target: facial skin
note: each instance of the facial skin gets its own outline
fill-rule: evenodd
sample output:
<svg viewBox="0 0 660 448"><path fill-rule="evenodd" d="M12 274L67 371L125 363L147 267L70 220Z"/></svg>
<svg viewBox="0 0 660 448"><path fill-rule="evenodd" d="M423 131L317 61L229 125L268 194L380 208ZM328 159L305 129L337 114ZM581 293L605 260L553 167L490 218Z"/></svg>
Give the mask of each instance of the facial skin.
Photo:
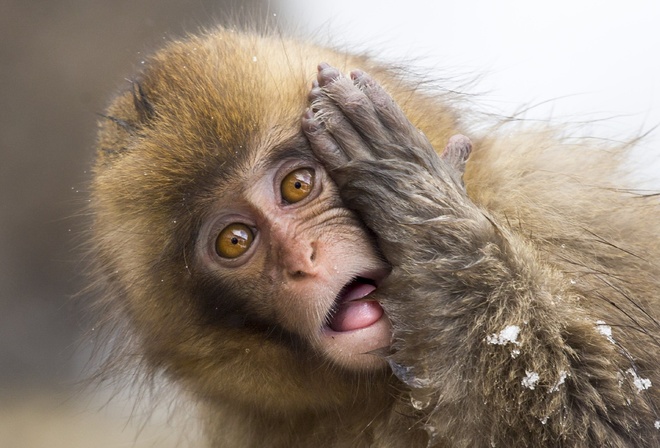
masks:
<svg viewBox="0 0 660 448"><path fill-rule="evenodd" d="M323 168L309 153L299 157L282 157L274 151L255 163L255 168L244 173L234 181L238 185L246 185L246 189L230 189L231 185L218 193L219 200L214 206L214 213L206 219L198 244L198 250L204 261L204 268L215 277L247 285L255 275L261 277L267 286L257 301L251 296L249 305L260 317L277 322L287 331L299 335L334 362L351 369L371 369L385 364L382 358L369 353L389 346L391 337L389 322L378 302L368 296L388 274L389 268L375 248L373 239L353 213L346 209L341 202L336 187ZM234 241L220 236L225 229L237 229Z"/></svg>

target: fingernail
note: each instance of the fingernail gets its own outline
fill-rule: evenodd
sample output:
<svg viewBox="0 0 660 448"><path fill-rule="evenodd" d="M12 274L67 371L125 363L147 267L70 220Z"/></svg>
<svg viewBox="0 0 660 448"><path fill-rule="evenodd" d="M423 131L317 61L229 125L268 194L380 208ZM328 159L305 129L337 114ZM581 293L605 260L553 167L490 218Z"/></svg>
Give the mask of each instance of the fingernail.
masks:
<svg viewBox="0 0 660 448"><path fill-rule="evenodd" d="M365 73L361 70L357 69L350 71L350 76L353 81L357 80L363 76L364 74Z"/></svg>
<svg viewBox="0 0 660 448"><path fill-rule="evenodd" d="M325 87L332 82L337 79L341 77L341 73L337 69L326 63L323 62L318 65L319 71L317 75L317 80L321 87Z"/></svg>

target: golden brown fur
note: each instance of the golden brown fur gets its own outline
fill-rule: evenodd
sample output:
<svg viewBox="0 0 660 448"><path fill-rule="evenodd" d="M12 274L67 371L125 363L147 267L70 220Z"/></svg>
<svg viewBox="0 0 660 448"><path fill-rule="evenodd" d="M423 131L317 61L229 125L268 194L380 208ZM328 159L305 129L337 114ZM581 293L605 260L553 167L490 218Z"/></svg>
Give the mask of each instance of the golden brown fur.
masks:
<svg viewBox="0 0 660 448"><path fill-rule="evenodd" d="M461 119L456 96L424 92L396 73L365 58L340 53L297 41L221 29L172 43L149 59L133 84L113 101L100 125L92 202L95 216L94 241L106 307L113 319L129 323L131 346L151 372L162 372L183 386L202 406L212 446L425 447L431 433L437 446L524 446L653 446L660 441L660 430L654 430L660 399L660 204L657 196L636 194L625 182L620 167L627 149L596 144L569 144L549 130L512 129L503 123L478 138ZM489 215L505 244L493 249L498 271L469 271L461 284L495 285L487 301L488 313L475 313L467 332L446 342L443 337L454 329L424 325L439 305L428 302L414 308L384 300L394 327L394 365L414 365L436 383L417 388L383 368L356 372L333 364L304 346L285 344L270 335L216 322L196 299L211 290L195 263L196 234L215 195L253 169L263 153L301 135L300 124L317 64L324 60L344 71L360 67L379 81L438 151L458 132L471 136L474 148L463 176L470 200ZM517 345L484 343L510 324L522 327ZM527 371L541 373L535 389L517 390ZM393 298L407 295L410 284L391 285ZM467 302L451 309L469 318L475 309ZM598 320L611 327L614 343L599 332ZM633 385L635 377L651 380L651 387L640 391ZM411 406L411 398L432 404ZM411 284L420 280L410 273Z"/></svg>

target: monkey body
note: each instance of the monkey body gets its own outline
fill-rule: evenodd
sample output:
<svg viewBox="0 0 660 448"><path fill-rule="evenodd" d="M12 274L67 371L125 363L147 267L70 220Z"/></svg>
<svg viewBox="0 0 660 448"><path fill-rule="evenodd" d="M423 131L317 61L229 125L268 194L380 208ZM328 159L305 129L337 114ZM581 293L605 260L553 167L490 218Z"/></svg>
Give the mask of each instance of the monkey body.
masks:
<svg viewBox="0 0 660 448"><path fill-rule="evenodd" d="M657 196L639 196L618 183L625 149L567 143L548 130L493 131L477 139L462 118L456 98L421 91L394 72L369 60L286 39L219 30L173 43L152 57L129 91L117 96L101 125L93 191L95 248L107 309L130 328L133 344L147 370L163 372L199 402L211 446L243 447L608 446L657 446L660 441L659 395L660 207ZM313 172L309 196L288 201L287 178ZM214 239L228 229L246 239L245 252L228 256ZM357 67L364 70L347 79L339 73ZM320 60L337 66L320 65L315 87L309 88ZM472 144L454 136L460 133L472 136Z"/></svg>

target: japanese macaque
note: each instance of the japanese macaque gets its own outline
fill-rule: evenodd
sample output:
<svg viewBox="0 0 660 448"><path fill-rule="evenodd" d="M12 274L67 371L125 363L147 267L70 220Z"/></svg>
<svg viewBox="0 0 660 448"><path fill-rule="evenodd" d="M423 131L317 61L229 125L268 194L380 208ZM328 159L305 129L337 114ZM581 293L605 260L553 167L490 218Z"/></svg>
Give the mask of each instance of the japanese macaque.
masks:
<svg viewBox="0 0 660 448"><path fill-rule="evenodd" d="M292 40L221 29L171 43L148 60L129 88L114 100L101 120L93 188L94 248L109 315L129 328L127 352L153 373L162 373L199 404L209 447L491 447L548 446L589 447L660 446L660 208L659 195L638 193L623 183L624 147L566 142L550 130L496 126L485 132L482 123L469 122L458 97L426 91L398 72L367 59Z"/></svg>

